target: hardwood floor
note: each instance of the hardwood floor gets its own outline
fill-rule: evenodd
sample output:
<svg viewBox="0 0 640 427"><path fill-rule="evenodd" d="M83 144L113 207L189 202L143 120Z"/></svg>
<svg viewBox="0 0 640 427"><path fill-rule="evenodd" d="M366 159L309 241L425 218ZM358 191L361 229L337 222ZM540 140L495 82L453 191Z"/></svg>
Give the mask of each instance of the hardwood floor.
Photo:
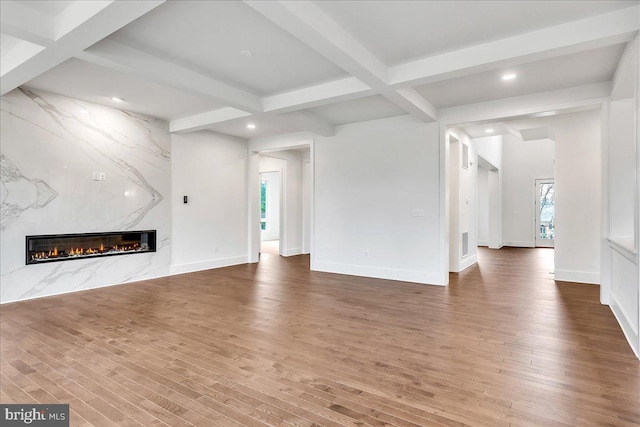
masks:
<svg viewBox="0 0 640 427"><path fill-rule="evenodd" d="M1 309L0 402L70 403L71 425L166 426L388 426L505 426L514 425L567 426L638 426L640 422L640 363L633 355L608 307L598 304L598 286L553 282L551 249L480 250L480 264L452 277L447 288L307 271L309 260L306 256L286 258L264 253L259 265L244 265L5 305Z"/></svg>

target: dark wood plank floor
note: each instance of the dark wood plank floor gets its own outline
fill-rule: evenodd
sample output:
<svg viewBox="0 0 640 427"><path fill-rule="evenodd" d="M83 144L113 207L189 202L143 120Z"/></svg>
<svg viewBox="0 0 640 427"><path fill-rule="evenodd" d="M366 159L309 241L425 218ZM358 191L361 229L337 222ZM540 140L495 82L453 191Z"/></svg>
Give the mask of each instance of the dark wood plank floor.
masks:
<svg viewBox="0 0 640 427"><path fill-rule="evenodd" d="M0 401L4 402L70 403L72 425L165 426L388 426L507 426L512 425L571 426L636 426L640 424L640 362L634 357L609 309L598 303L598 286L554 282L551 273L553 251L545 249L480 250L480 264L452 277L448 288L310 272L306 256L283 258L265 253L259 265L244 265L5 305L1 309Z"/></svg>

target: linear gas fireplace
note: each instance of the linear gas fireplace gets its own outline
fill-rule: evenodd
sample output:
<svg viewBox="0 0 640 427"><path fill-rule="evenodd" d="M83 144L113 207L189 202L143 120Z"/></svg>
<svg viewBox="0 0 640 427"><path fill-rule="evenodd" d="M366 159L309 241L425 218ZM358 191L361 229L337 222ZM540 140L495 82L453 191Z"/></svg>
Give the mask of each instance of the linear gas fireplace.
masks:
<svg viewBox="0 0 640 427"><path fill-rule="evenodd" d="M145 231L130 231L95 233L46 235L26 236L26 264L36 264L79 259L152 252L156 252L156 230L147 230Z"/></svg>

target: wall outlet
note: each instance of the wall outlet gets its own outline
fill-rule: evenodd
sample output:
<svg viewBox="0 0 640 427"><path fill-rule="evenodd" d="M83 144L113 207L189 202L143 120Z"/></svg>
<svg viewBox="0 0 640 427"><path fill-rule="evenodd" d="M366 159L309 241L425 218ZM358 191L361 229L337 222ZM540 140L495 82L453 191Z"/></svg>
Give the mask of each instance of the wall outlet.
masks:
<svg viewBox="0 0 640 427"><path fill-rule="evenodd" d="M367 251L364 252L365 257L368 257L369 256L369 252Z"/></svg>
<svg viewBox="0 0 640 427"><path fill-rule="evenodd" d="M424 217L424 210L422 209L417 208L411 210L411 216L414 217Z"/></svg>
<svg viewBox="0 0 640 427"><path fill-rule="evenodd" d="M93 172L92 177L93 181L105 181L106 179L106 173L102 172Z"/></svg>

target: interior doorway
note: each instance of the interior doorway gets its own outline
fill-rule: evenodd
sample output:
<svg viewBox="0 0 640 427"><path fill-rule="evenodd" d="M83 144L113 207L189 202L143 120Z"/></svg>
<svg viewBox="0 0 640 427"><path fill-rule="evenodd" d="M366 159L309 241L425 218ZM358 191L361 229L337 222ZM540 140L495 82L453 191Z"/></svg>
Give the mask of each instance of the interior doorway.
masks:
<svg viewBox="0 0 640 427"><path fill-rule="evenodd" d="M260 172L260 221L261 253L280 253L280 241L282 196L281 171Z"/></svg>
<svg viewBox="0 0 640 427"><path fill-rule="evenodd" d="M477 224L476 228L477 232L477 245L497 249L502 248L501 239L501 228L500 181L499 170L492 164L481 156L477 155L477 178L476 182L477 200L477 211L476 216Z"/></svg>
<svg viewBox="0 0 640 427"><path fill-rule="evenodd" d="M555 184L553 179L536 179L535 182L535 247L554 247L555 229Z"/></svg>
<svg viewBox="0 0 640 427"><path fill-rule="evenodd" d="M248 214L249 224L249 262L259 262L261 254L273 254L286 257L310 253L312 246L312 210L313 195L312 151L309 143L279 148L271 148L253 151L249 163L249 210Z"/></svg>

